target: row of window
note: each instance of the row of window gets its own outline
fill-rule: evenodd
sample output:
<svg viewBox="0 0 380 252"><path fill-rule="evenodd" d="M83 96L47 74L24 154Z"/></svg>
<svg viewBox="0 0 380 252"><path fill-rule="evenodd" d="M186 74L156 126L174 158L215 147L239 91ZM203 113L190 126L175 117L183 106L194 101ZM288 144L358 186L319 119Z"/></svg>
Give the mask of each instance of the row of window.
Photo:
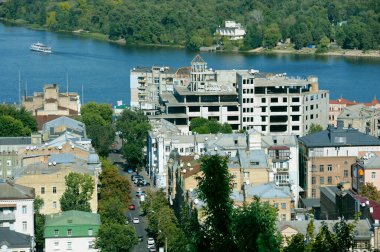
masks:
<svg viewBox="0 0 380 252"><path fill-rule="evenodd" d="M281 209L286 209L286 203L281 203ZM274 208L278 208L277 209L279 208L279 204L278 203L274 203Z"/></svg>
<svg viewBox="0 0 380 252"><path fill-rule="evenodd" d="M314 105L310 105L310 110L313 110L314 109ZM315 104L315 109L318 109L318 104ZM305 106L305 110L308 111L308 106Z"/></svg>
<svg viewBox="0 0 380 252"><path fill-rule="evenodd" d="M6 160L6 166L8 167L12 166L12 161L10 160ZM0 166L2 166L2 162L0 162Z"/></svg>
<svg viewBox="0 0 380 252"><path fill-rule="evenodd" d="M311 120L314 119L314 114L311 114L310 117ZM319 118L319 115L317 114L315 114L315 118ZM307 114L305 119L308 120L308 117Z"/></svg>
<svg viewBox="0 0 380 252"><path fill-rule="evenodd" d="M67 229L67 236L72 236L73 234L73 233L72 229ZM93 236L93 229L88 229L88 236ZM54 231L54 236L59 236L59 231L60 230L56 229Z"/></svg>
<svg viewBox="0 0 380 252"><path fill-rule="evenodd" d="M52 193L55 194L57 193L57 187L53 186L55 187L52 187ZM45 187L41 187L41 191L40 189L41 194L45 194L46 190L45 192Z"/></svg>
<svg viewBox="0 0 380 252"><path fill-rule="evenodd" d="M248 103L254 103L254 98L243 98L242 101L243 99L243 104Z"/></svg>
<svg viewBox="0 0 380 252"><path fill-rule="evenodd" d="M328 164L327 166L327 170L328 172L332 172L333 169L332 164ZM322 172L326 171L325 170L325 166L324 165L320 165L319 167L319 171ZM348 177L348 170L344 170L344 176L347 177ZM315 165L312 165L313 172L314 171L316 171L316 169Z"/></svg>
<svg viewBox="0 0 380 252"><path fill-rule="evenodd" d="M54 244L54 250L60 250L60 245L59 241L55 241ZM71 250L73 249L72 244L72 243L73 242L69 241L65 244L67 244L67 246L66 250ZM89 249L93 249L95 248L94 243L93 241L89 241L88 246Z"/></svg>
<svg viewBox="0 0 380 252"><path fill-rule="evenodd" d="M325 177L321 176L320 177L319 184L322 185L326 184L325 183ZM331 185L332 183L332 176L328 176L327 179L327 184ZM312 177L312 184L314 184L315 186L316 182L316 177ZM337 177L339 181L339 176L337 176Z"/></svg>

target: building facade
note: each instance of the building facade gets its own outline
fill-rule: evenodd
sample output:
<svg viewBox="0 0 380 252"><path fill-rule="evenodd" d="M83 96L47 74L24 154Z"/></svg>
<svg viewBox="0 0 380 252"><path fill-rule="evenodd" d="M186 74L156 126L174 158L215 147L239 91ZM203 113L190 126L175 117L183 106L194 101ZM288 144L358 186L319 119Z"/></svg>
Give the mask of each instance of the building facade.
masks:
<svg viewBox="0 0 380 252"><path fill-rule="evenodd" d="M245 29L244 29L240 23L236 23L235 21L225 21L225 26L223 27L218 27L216 30L216 34L218 34L221 36L227 37L231 40L239 40L243 39L246 33Z"/></svg>
<svg viewBox="0 0 380 252"><path fill-rule="evenodd" d="M44 233L45 243L45 251L62 251L85 252L94 252L99 250L95 248L95 241L100 225L100 217L98 214L79 211L73 210L46 216Z"/></svg>

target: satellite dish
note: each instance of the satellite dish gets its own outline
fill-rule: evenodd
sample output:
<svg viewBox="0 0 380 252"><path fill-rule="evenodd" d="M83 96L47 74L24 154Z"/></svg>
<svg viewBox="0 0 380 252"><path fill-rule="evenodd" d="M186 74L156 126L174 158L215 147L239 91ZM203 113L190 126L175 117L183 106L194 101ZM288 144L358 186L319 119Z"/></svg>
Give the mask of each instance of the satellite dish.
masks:
<svg viewBox="0 0 380 252"><path fill-rule="evenodd" d="M198 199L194 199L194 203L196 206L199 202L199 200Z"/></svg>
<svg viewBox="0 0 380 252"><path fill-rule="evenodd" d="M55 160L53 163L53 166L57 165L56 164Z"/></svg>

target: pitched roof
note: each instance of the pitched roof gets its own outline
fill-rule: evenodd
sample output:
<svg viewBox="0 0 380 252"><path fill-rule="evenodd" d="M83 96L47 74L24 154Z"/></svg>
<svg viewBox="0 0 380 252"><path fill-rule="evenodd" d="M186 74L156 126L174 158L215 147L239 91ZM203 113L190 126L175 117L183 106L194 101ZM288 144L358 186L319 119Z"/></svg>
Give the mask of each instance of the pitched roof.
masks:
<svg viewBox="0 0 380 252"><path fill-rule="evenodd" d="M380 204L375 201L367 199L367 198L359 196L360 195L353 195L354 198L362 204L364 203L367 207L372 207L373 209L373 213L372 211L371 215L373 219L374 220L380 220ZM370 204L365 204L368 202Z"/></svg>
<svg viewBox="0 0 380 252"><path fill-rule="evenodd" d="M202 57L198 54L193 58L194 59L190 62L193 63L205 63L205 62Z"/></svg>
<svg viewBox="0 0 380 252"><path fill-rule="evenodd" d="M2 181L0 181L0 200L9 199L34 199L35 197L35 193L34 188L32 188L20 185Z"/></svg>
<svg viewBox="0 0 380 252"><path fill-rule="evenodd" d="M76 163L74 155L70 153L63 153L61 154L51 154L51 156L49 158L48 162L55 162L56 164L67 163Z"/></svg>
<svg viewBox="0 0 380 252"><path fill-rule="evenodd" d="M240 166L240 167L245 169L250 168L268 168L268 160L264 150L248 150L250 151L239 149L238 151L238 155Z"/></svg>
<svg viewBox="0 0 380 252"><path fill-rule="evenodd" d="M380 169L380 157L378 156L374 156L367 160L364 160L364 168Z"/></svg>
<svg viewBox="0 0 380 252"><path fill-rule="evenodd" d="M329 126L327 130L322 131L299 138L299 141L303 143L307 147L311 148L312 147L324 147L347 146L380 146L380 139L370 135L363 133L359 132L357 129L336 127Z"/></svg>
<svg viewBox="0 0 380 252"><path fill-rule="evenodd" d="M51 215L47 215L45 220L45 227L52 226L65 226L70 225L68 226L81 225L85 225L89 224L94 225L100 225L100 215L95 213L86 212L82 211L70 210L71 211L67 211Z"/></svg>
<svg viewBox="0 0 380 252"><path fill-rule="evenodd" d="M336 100L329 100L329 104L344 104L348 106L354 105L358 103L357 102L348 100L342 97Z"/></svg>
<svg viewBox="0 0 380 252"><path fill-rule="evenodd" d="M277 186L273 183L265 183L267 184L257 185L258 186L251 185L247 185L245 189L246 189L246 192L247 196L254 197L252 196L257 196L263 199L276 198L291 198L292 196L289 187L279 187Z"/></svg>
<svg viewBox="0 0 380 252"><path fill-rule="evenodd" d="M45 123L42 130L44 132L49 132L51 127L56 128L54 127L65 126L75 131L75 132L82 133L84 137L85 135L85 127L84 123L81 122L65 116L60 116L62 117L57 118Z"/></svg>
<svg viewBox="0 0 380 252"><path fill-rule="evenodd" d="M7 245L7 247L12 248L30 248L31 246L31 241L32 237L31 236L16 232L12 230L11 230L7 227L0 227L0 247L1 249L2 245Z"/></svg>

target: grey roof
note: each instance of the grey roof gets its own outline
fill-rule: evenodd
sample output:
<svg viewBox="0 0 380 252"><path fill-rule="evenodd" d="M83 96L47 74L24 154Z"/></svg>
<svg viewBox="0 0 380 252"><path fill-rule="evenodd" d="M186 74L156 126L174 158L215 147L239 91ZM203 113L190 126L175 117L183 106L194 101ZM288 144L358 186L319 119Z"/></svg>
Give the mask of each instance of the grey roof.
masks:
<svg viewBox="0 0 380 252"><path fill-rule="evenodd" d="M34 199L35 195L35 193L34 188L32 188L8 182L0 181L0 200L11 199Z"/></svg>
<svg viewBox="0 0 380 252"><path fill-rule="evenodd" d="M255 168L268 168L268 165L269 167L267 155L266 155L264 150L245 150L239 149L238 152L239 161L241 168L247 169L248 168L254 169Z"/></svg>
<svg viewBox="0 0 380 252"><path fill-rule="evenodd" d="M380 169L380 157L378 156L373 156L373 157L367 160L364 160L364 167L367 168L376 169Z"/></svg>
<svg viewBox="0 0 380 252"><path fill-rule="evenodd" d="M82 133L83 136L86 137L85 132L85 127L84 123L81 122L65 116L61 116L61 117L55 119L48 122L43 125L42 131L45 132L49 132L51 127L56 128L54 127L65 126L73 130L78 133Z"/></svg>
<svg viewBox="0 0 380 252"><path fill-rule="evenodd" d="M292 228L296 230L300 233L306 235L307 231L307 227L309 222L308 220L304 220L298 221L299 220L295 221L277 221L276 224L277 229L281 232L283 230L288 227ZM369 239L371 236L371 226L368 220L366 218L365 220L361 219L362 220L358 220L358 222L355 226L355 238L358 239ZM340 222L337 220L314 220L314 234L316 235L318 232L322 224L322 222L325 222L328 226L331 231L335 223ZM349 220L346 222L351 223L355 222L353 221L355 220Z"/></svg>
<svg viewBox="0 0 380 252"><path fill-rule="evenodd" d="M134 68L130 71L133 72L148 73L152 73L152 71L153 67L159 67L159 66L148 67L138 66ZM165 66L162 66L161 68L160 66L160 71L162 68L163 72L163 73L170 74L175 74L177 72L178 68Z"/></svg>
<svg viewBox="0 0 380 252"><path fill-rule="evenodd" d="M257 185L258 186L250 185L246 185L245 189L246 191L246 195L251 197L256 196L257 196L263 199L276 198L292 198L292 195L289 187L281 187L277 186L273 183L265 183L267 184Z"/></svg>
<svg viewBox="0 0 380 252"><path fill-rule="evenodd" d="M30 137L0 137L0 145L30 145L32 141L32 138Z"/></svg>
<svg viewBox="0 0 380 252"><path fill-rule="evenodd" d="M7 227L0 227L0 248L1 248L3 244L10 248L30 248L31 246L31 241L32 237L31 236L16 232L11 230Z"/></svg>
<svg viewBox="0 0 380 252"><path fill-rule="evenodd" d="M235 133L231 133L233 134L220 134L214 135L214 137L207 140L206 148L210 149L214 149L216 147L219 149L226 149L224 150L231 149L240 149L245 148L247 147L246 136L244 133L239 133L241 134Z"/></svg>
<svg viewBox="0 0 380 252"><path fill-rule="evenodd" d="M272 135L262 136L262 147L266 148L268 147L277 145L282 146L294 147L297 146L298 142L297 136L292 134L290 135Z"/></svg>
<svg viewBox="0 0 380 252"><path fill-rule="evenodd" d="M306 207L304 208L320 207L320 199L318 198L304 198L300 197L300 198L301 203Z"/></svg>
<svg viewBox="0 0 380 252"><path fill-rule="evenodd" d="M235 190L234 189L230 195L230 198L235 202L242 202L244 201L244 197L242 193L239 191Z"/></svg>
<svg viewBox="0 0 380 252"><path fill-rule="evenodd" d="M152 127L152 131L149 132L150 136L152 137L159 134L180 134L181 132L176 125L164 119L158 119L156 120L150 120L150 123Z"/></svg>
<svg viewBox="0 0 380 252"><path fill-rule="evenodd" d="M338 119L357 119L370 118L374 116L374 112L377 116L378 115L380 114L380 110L372 107L369 107L364 104L358 104L350 106L347 107L339 114Z"/></svg>
<svg viewBox="0 0 380 252"><path fill-rule="evenodd" d="M360 132L356 129L350 128L334 127L330 126L327 130L322 131L299 138L299 141L303 143L306 147L310 148L317 147L325 147L348 146L380 146L380 139L370 135Z"/></svg>
<svg viewBox="0 0 380 252"><path fill-rule="evenodd" d="M87 160L87 164L99 164L100 162L99 156L98 156L94 150L95 149L91 149L90 152L90 153Z"/></svg>
<svg viewBox="0 0 380 252"><path fill-rule="evenodd" d="M49 158L48 162L55 162L57 164L74 163L75 163L75 158L73 154L67 153L64 153L60 154L51 154L51 156Z"/></svg>
<svg viewBox="0 0 380 252"><path fill-rule="evenodd" d="M320 192L322 197L322 194L326 196L331 202L335 203L336 199L336 193L340 190L335 186L326 186L324 187L320 187Z"/></svg>

